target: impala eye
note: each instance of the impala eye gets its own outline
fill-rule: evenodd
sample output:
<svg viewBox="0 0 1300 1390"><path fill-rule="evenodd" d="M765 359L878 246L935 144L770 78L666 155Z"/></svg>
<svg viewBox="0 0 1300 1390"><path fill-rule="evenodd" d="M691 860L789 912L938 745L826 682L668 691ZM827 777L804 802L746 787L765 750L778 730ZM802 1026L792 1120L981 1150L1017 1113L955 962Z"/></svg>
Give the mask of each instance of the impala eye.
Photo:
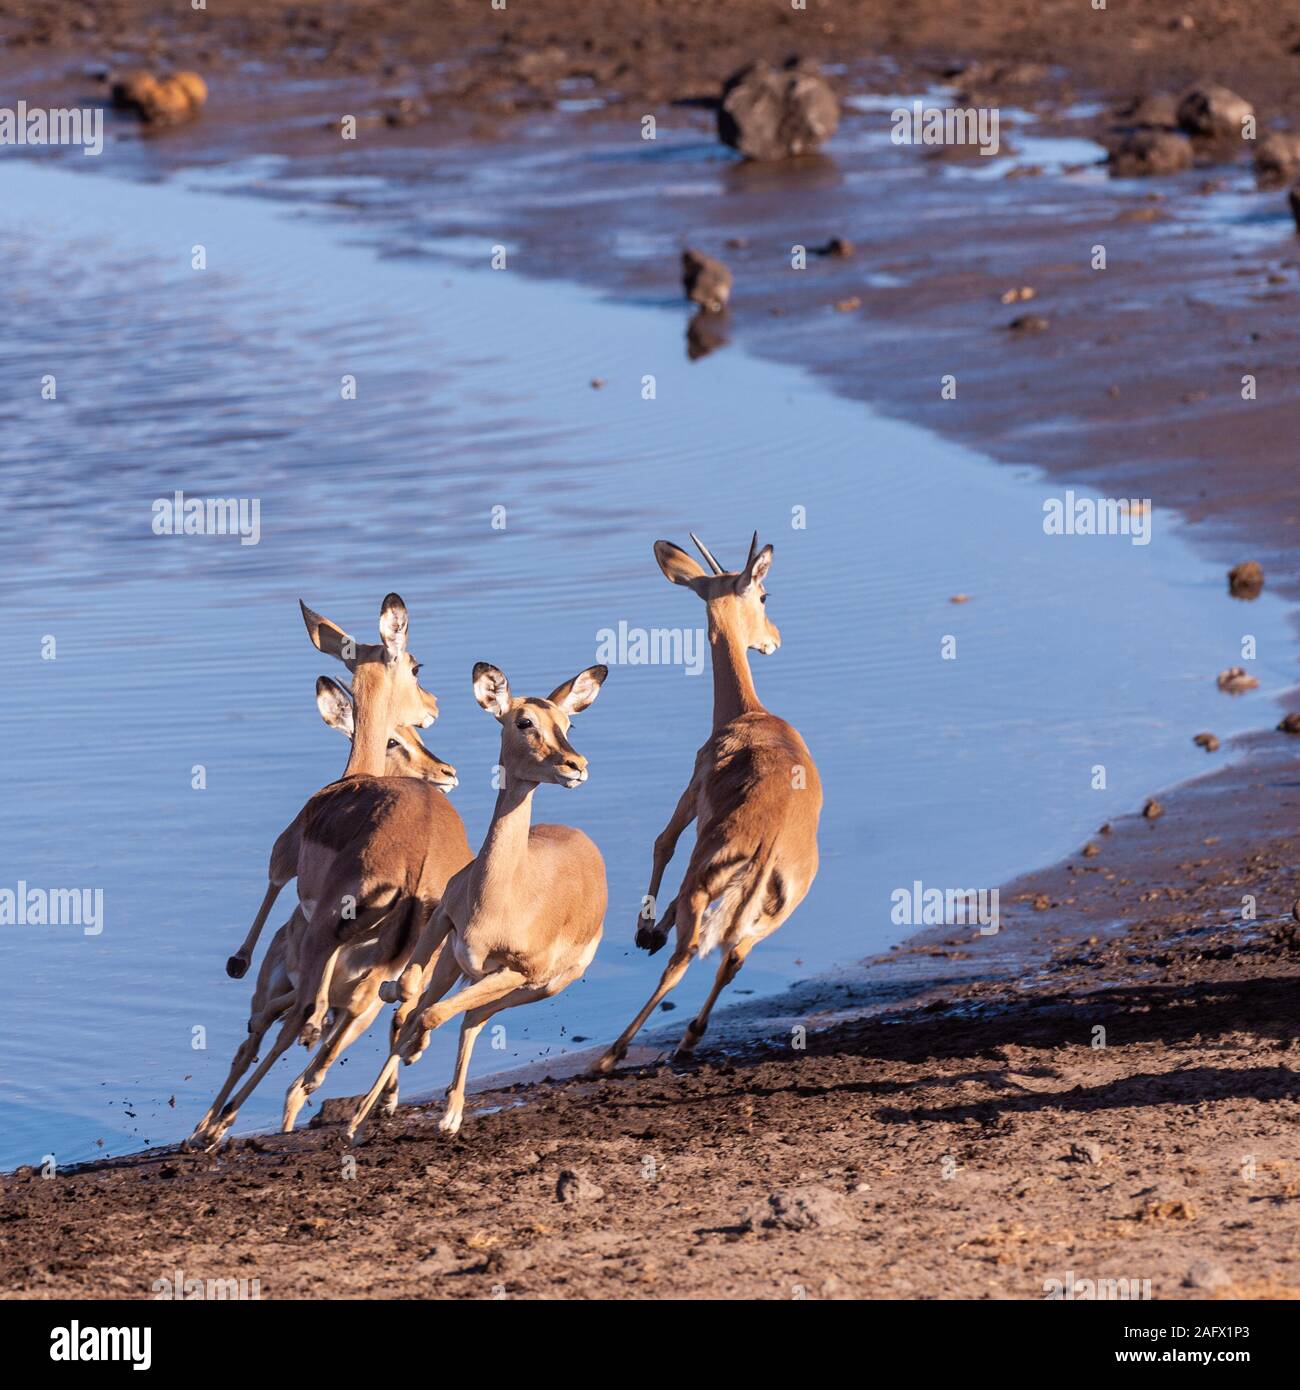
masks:
<svg viewBox="0 0 1300 1390"><path fill-rule="evenodd" d="M418 663L413 663L412 670L412 676L418 676L422 668L422 664Z"/></svg>
<svg viewBox="0 0 1300 1390"><path fill-rule="evenodd" d="M526 718L522 718L517 721L517 728L520 730L529 730L534 727L533 720Z"/></svg>
<svg viewBox="0 0 1300 1390"><path fill-rule="evenodd" d="M766 593L763 593L760 598L761 603L765 605L767 602L768 597Z"/></svg>
<svg viewBox="0 0 1300 1390"><path fill-rule="evenodd" d="M398 740L390 738L387 744L387 748L391 750L400 747L400 744Z"/></svg>

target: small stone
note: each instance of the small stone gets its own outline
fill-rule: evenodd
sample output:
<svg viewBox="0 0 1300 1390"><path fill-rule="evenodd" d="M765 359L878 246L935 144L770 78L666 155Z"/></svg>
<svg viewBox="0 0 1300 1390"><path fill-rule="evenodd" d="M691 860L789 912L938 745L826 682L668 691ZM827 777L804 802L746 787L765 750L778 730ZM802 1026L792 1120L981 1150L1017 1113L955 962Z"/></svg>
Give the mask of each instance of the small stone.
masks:
<svg viewBox="0 0 1300 1390"><path fill-rule="evenodd" d="M1050 900L1047 895L1039 894L1034 899L1032 905L1036 911L1043 911L1049 909L1051 905Z"/></svg>
<svg viewBox="0 0 1300 1390"><path fill-rule="evenodd" d="M822 245L813 249L815 254L827 257L844 258L851 257L855 252L855 246L849 239L838 237L833 237Z"/></svg>
<svg viewBox="0 0 1300 1390"><path fill-rule="evenodd" d="M346 1125L352 1120L364 1098L360 1095L350 1097L331 1097L322 1101L319 1108L309 1122L307 1128L315 1129L334 1124Z"/></svg>
<svg viewBox="0 0 1300 1390"><path fill-rule="evenodd" d="M566 1169L561 1172L558 1178L556 1188L556 1201L565 1204L579 1204L584 1202L602 1200L605 1194L602 1188L588 1180L577 1170Z"/></svg>
<svg viewBox="0 0 1300 1390"><path fill-rule="evenodd" d="M1207 1291L1214 1291L1229 1286L1232 1282L1231 1277L1222 1265L1204 1260L1197 1260L1189 1269L1183 1280L1183 1287Z"/></svg>
<svg viewBox="0 0 1300 1390"><path fill-rule="evenodd" d="M1082 853L1083 857L1090 858L1100 855L1100 847L1094 842L1089 841L1083 848Z"/></svg>
<svg viewBox="0 0 1300 1390"><path fill-rule="evenodd" d="M856 1219L842 1196L822 1186L811 1185L775 1191L769 1195L764 1206L745 1209L741 1224L750 1231L758 1227L796 1231L842 1229L856 1224Z"/></svg>
<svg viewBox="0 0 1300 1390"><path fill-rule="evenodd" d="M1300 187L1294 186L1288 190L1288 202L1290 210L1297 226L1297 230L1300 231Z"/></svg>
<svg viewBox="0 0 1300 1390"><path fill-rule="evenodd" d="M1158 818L1163 814L1164 808L1154 797L1147 799L1144 805L1142 813L1145 818L1149 820L1153 820Z"/></svg>
<svg viewBox="0 0 1300 1390"><path fill-rule="evenodd" d="M1189 139L1178 131L1146 127L1142 127L1126 134L1110 152L1108 160L1112 177L1144 177L1169 175L1189 169L1193 162L1193 149Z"/></svg>
<svg viewBox="0 0 1300 1390"><path fill-rule="evenodd" d="M950 596L949 602L955 604L963 604L969 602L971 596L963 592L958 593Z"/></svg>
<svg viewBox="0 0 1300 1390"><path fill-rule="evenodd" d="M1220 690L1234 695L1259 687L1259 682L1257 678L1248 674L1242 667L1233 667L1226 669L1218 674L1216 682Z"/></svg>
<svg viewBox="0 0 1300 1390"><path fill-rule="evenodd" d="M1290 712L1283 717L1277 726L1277 730L1289 734L1300 734L1300 713Z"/></svg>
<svg viewBox="0 0 1300 1390"><path fill-rule="evenodd" d="M596 378L591 379L590 384L591 388L597 390L603 389L606 384L606 380L603 378Z"/></svg>
<svg viewBox="0 0 1300 1390"><path fill-rule="evenodd" d="M861 299L855 295L847 298L837 301L834 306L837 312L851 312L861 308Z"/></svg>
<svg viewBox="0 0 1300 1390"><path fill-rule="evenodd" d="M1300 170L1300 135L1288 132L1272 132L1264 138L1255 152L1254 165L1257 183L1260 188L1281 187Z"/></svg>
<svg viewBox="0 0 1300 1390"><path fill-rule="evenodd" d="M1194 736L1194 743L1209 753L1217 751L1220 746L1220 741L1216 735L1211 732L1205 731Z"/></svg>
<svg viewBox="0 0 1300 1390"><path fill-rule="evenodd" d="M1013 332L1022 333L1040 332L1048 329L1050 322L1047 317L1039 314L1026 314L1013 319L1008 325L1008 329Z"/></svg>
<svg viewBox="0 0 1300 1390"><path fill-rule="evenodd" d="M1229 592L1232 597L1247 599L1253 599L1259 595L1264 585L1264 573L1261 565L1254 560L1238 564L1228 571L1228 580Z"/></svg>
<svg viewBox="0 0 1300 1390"><path fill-rule="evenodd" d="M1133 103L1122 113L1123 119L1133 125L1160 128L1176 128L1178 124L1178 99L1173 93L1157 92L1148 95Z"/></svg>
<svg viewBox="0 0 1300 1390"><path fill-rule="evenodd" d="M1178 108L1178 123L1182 129L1195 136L1209 139L1242 138L1244 122L1254 116L1254 108L1250 103L1231 90L1218 84L1206 84L1192 88L1180 100Z"/></svg>
<svg viewBox="0 0 1300 1390"><path fill-rule="evenodd" d="M719 313L727 306L732 286L732 274L722 262L699 251L688 249L682 255L682 282L689 300L700 305L706 312Z"/></svg>
<svg viewBox="0 0 1300 1390"><path fill-rule="evenodd" d="M1024 286L1005 290L1000 297L1000 301L1003 305L1031 300L1036 297L1036 291L1033 287Z"/></svg>
<svg viewBox="0 0 1300 1390"><path fill-rule="evenodd" d="M1102 1146L1095 1140L1074 1141L1071 1145L1069 1156L1072 1161L1093 1166L1101 1164L1103 1160Z"/></svg>
<svg viewBox="0 0 1300 1390"><path fill-rule="evenodd" d="M751 161L776 161L813 153L837 130L840 103L815 64L793 59L779 70L760 60L733 74L724 85L717 112L718 138Z"/></svg>

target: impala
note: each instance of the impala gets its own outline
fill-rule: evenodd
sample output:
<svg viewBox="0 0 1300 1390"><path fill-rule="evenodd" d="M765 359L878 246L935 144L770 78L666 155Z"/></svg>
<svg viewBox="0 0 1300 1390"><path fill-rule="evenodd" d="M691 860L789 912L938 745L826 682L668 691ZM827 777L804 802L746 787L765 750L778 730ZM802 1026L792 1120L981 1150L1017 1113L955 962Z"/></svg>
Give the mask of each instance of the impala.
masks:
<svg viewBox="0 0 1300 1390"><path fill-rule="evenodd" d="M295 996L290 972L307 919L297 907L290 918L273 936L257 977L245 1038L235 1053L228 1078L194 1133L200 1135L222 1108L240 1077L255 1063L264 1033L288 1010ZM385 775L420 777L445 794L457 785L455 769L429 752L412 726L403 726L391 732L385 753ZM323 675L316 682L316 704L325 724L351 739L354 732L353 702L347 687ZM375 988L372 1001L356 1017L353 1036L359 1036L369 1026L383 1004ZM350 991L331 995L331 1005L340 1009L348 1007ZM299 823L297 818L277 843L277 850ZM295 837L290 865L295 864L299 845ZM391 1092L386 1104L396 1107L396 1089ZM340 1053L352 1039L346 1039L339 1048Z"/></svg>
<svg viewBox="0 0 1300 1390"><path fill-rule="evenodd" d="M427 727L435 718L417 682L419 666L407 650L408 613L400 597L389 593L380 608L380 644L360 644L333 623L301 605L309 635L319 650L340 660L352 671L355 720L351 753L343 777L314 795L300 813L295 867L303 926L292 938L295 950L285 966L293 989L275 1043L234 1097L191 1140L215 1148L233 1123L240 1106L296 1036L308 1048L320 1041L326 1013L333 1013L330 1029L316 1054L286 1095L283 1128L290 1131L300 1107L340 1052L363 1030L358 1021L375 1001L381 983L402 973L452 874L471 859L462 821L445 796L420 778L385 776L389 731L402 726Z"/></svg>
<svg viewBox="0 0 1300 1390"><path fill-rule="evenodd" d="M581 976L596 953L608 898L604 862L595 844L578 829L554 824L531 825L533 795L543 782L576 788L588 779L587 759L574 750L567 739L571 718L593 703L608 673L604 666L590 667L543 698L512 696L505 675L495 666L479 662L473 669L474 698L501 723L500 766L505 776L479 856L452 878L421 949L426 958L442 947L430 973L418 956L384 996L400 999L391 1056L348 1127L354 1139L380 1095L393 1085L399 1058L413 1064L428 1046L430 1032L463 1012L458 1054L440 1130L454 1134L461 1126L468 1066L475 1039L487 1020L499 1011L551 997ZM449 999L444 998L462 977L467 983Z"/></svg>
<svg viewBox="0 0 1300 1390"><path fill-rule="evenodd" d="M773 546L759 547L755 532L744 567L727 573L693 533L692 539L711 569L707 573L680 547L660 539L653 547L659 566L670 582L690 588L706 605L714 690L712 733L696 755L692 778L654 846L651 879L636 932L636 944L654 955L666 942L670 926L676 929L675 947L656 989L628 1027L592 1068L600 1075L611 1071L654 1009L681 980L693 959L721 946L722 956L711 992L679 1043L677 1057L688 1057L706 1030L710 1014L722 990L734 979L753 947L785 921L806 895L818 869L817 830L823 796L818 773L803 739L790 724L767 711L758 699L749 667L749 650L770 654L780 646L780 633L767 617L764 582L771 566ZM656 924L654 903L681 834L693 819L697 822L697 840L678 893Z"/></svg>

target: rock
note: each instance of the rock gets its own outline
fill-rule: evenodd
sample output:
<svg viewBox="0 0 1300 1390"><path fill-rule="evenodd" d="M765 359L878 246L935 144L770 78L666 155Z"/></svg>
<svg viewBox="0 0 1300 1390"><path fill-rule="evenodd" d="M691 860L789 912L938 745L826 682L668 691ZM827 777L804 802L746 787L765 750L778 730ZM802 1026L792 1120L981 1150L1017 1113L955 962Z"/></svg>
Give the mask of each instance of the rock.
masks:
<svg viewBox="0 0 1300 1390"><path fill-rule="evenodd" d="M1023 286L1009 289L1003 292L1000 297L1000 302L1004 305L1031 300L1036 297L1036 291L1033 287Z"/></svg>
<svg viewBox="0 0 1300 1390"><path fill-rule="evenodd" d="M1300 734L1300 714L1294 712L1286 714L1277 726L1277 730L1289 734Z"/></svg>
<svg viewBox="0 0 1300 1390"><path fill-rule="evenodd" d="M1009 331L1017 333L1029 333L1046 331L1050 325L1050 320L1045 316L1038 314L1028 314L1018 316L1007 325Z"/></svg>
<svg viewBox="0 0 1300 1390"><path fill-rule="evenodd" d="M364 1098L360 1095L349 1097L331 1097L322 1101L319 1108L309 1121L307 1128L315 1129L334 1124L348 1125Z"/></svg>
<svg viewBox="0 0 1300 1390"><path fill-rule="evenodd" d="M1149 820L1153 820L1158 818L1163 814L1164 808L1154 797L1147 799L1144 804L1142 813L1144 817Z"/></svg>
<svg viewBox="0 0 1300 1390"><path fill-rule="evenodd" d="M1171 175L1190 168L1193 161L1193 149L1189 139L1178 131L1143 127L1127 133L1110 152L1108 160L1112 177L1138 177Z"/></svg>
<svg viewBox="0 0 1300 1390"><path fill-rule="evenodd" d="M1082 855L1087 858L1096 857L1100 854L1100 847L1094 842L1089 841L1083 848Z"/></svg>
<svg viewBox="0 0 1300 1390"><path fill-rule="evenodd" d="M1252 599L1258 596L1264 585L1264 573L1260 564L1254 560L1238 564L1228 571L1228 583L1230 596L1238 598Z"/></svg>
<svg viewBox="0 0 1300 1390"><path fill-rule="evenodd" d="M556 1201L565 1204L576 1204L603 1199L605 1194L602 1188L588 1180L577 1170L566 1169L561 1172L558 1178L556 1188Z"/></svg>
<svg viewBox="0 0 1300 1390"><path fill-rule="evenodd" d="M1032 905L1036 911L1043 911L1049 909L1051 905L1050 900L1047 895L1039 894L1034 899Z"/></svg>
<svg viewBox="0 0 1300 1390"><path fill-rule="evenodd" d="M1182 1282L1184 1287L1207 1291L1214 1291L1230 1285L1233 1281L1227 1271L1219 1264L1204 1260L1197 1260L1189 1269Z"/></svg>
<svg viewBox="0 0 1300 1390"><path fill-rule="evenodd" d="M207 100L207 87L202 78L192 71L183 71L158 79L145 70L136 70L113 82L110 99L117 108L131 112L146 123L163 125L180 123L194 117Z"/></svg>
<svg viewBox="0 0 1300 1390"><path fill-rule="evenodd" d="M1262 188L1281 187L1300 170L1300 135L1287 132L1274 132L1265 137L1256 150L1254 161L1254 167L1258 185Z"/></svg>
<svg viewBox="0 0 1300 1390"><path fill-rule="evenodd" d="M950 596L949 602L955 604L963 604L970 601L970 595L964 592L960 592Z"/></svg>
<svg viewBox="0 0 1300 1390"><path fill-rule="evenodd" d="M815 64L792 60L781 69L774 69L761 60L742 69L725 82L717 114L719 138L747 158L756 161L776 161L815 152L838 127L840 103Z"/></svg>
<svg viewBox="0 0 1300 1390"><path fill-rule="evenodd" d="M1179 126L1178 114L1179 100L1173 93L1156 92L1134 101L1122 114L1124 120L1135 126L1175 129Z"/></svg>
<svg viewBox="0 0 1300 1390"><path fill-rule="evenodd" d="M1297 227L1297 231L1300 232L1300 186L1294 186L1288 190L1288 201L1290 210Z"/></svg>
<svg viewBox="0 0 1300 1390"><path fill-rule="evenodd" d="M829 257L844 258L853 256L856 249L853 243L845 238L833 237L819 247L812 248L816 255Z"/></svg>
<svg viewBox="0 0 1300 1390"><path fill-rule="evenodd" d="M1199 733L1194 736L1194 743L1209 753L1217 751L1220 746L1220 742L1216 735L1208 731Z"/></svg>
<svg viewBox="0 0 1300 1390"><path fill-rule="evenodd" d="M842 313L855 311L861 307L861 299L857 296L851 296L835 302L834 307L836 311Z"/></svg>
<svg viewBox="0 0 1300 1390"><path fill-rule="evenodd" d="M534 1267L537 1262L537 1255L532 1250L517 1248L501 1248L488 1253L485 1272L508 1277L519 1275Z"/></svg>
<svg viewBox="0 0 1300 1390"><path fill-rule="evenodd" d="M1233 667L1226 669L1218 674L1217 681L1218 688L1222 691L1235 695L1259 687L1258 679L1250 675L1241 667Z"/></svg>
<svg viewBox="0 0 1300 1390"><path fill-rule="evenodd" d="M768 1196L765 1204L755 1208L747 1208L742 1217L742 1226L751 1231L759 1227L795 1231L844 1229L857 1223L844 1197L825 1187L811 1185L775 1191Z"/></svg>
<svg viewBox="0 0 1300 1390"><path fill-rule="evenodd" d="M1101 1164L1103 1160L1102 1146L1095 1140L1081 1140L1071 1144L1069 1156L1072 1161L1095 1166Z"/></svg>
<svg viewBox="0 0 1300 1390"><path fill-rule="evenodd" d="M731 272L722 262L701 252L688 248L682 255L682 280L688 299L711 313L720 313L726 306L730 296L732 281Z"/></svg>
<svg viewBox="0 0 1300 1390"><path fill-rule="evenodd" d="M1250 103L1228 88L1215 84L1193 86L1180 100L1177 113L1179 126L1191 135L1208 139L1242 138L1243 121L1254 115L1254 108Z"/></svg>

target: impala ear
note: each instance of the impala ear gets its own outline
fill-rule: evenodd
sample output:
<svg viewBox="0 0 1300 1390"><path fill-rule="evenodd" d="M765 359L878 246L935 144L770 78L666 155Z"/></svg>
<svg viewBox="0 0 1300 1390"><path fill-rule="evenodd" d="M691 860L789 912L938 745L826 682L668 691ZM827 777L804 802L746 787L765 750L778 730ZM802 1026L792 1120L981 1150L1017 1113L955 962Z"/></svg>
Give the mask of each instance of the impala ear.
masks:
<svg viewBox="0 0 1300 1390"><path fill-rule="evenodd" d="M344 686L329 677L321 675L316 682L316 705L326 725L351 738L354 731L354 713L352 701Z"/></svg>
<svg viewBox="0 0 1300 1390"><path fill-rule="evenodd" d="M706 577L705 572L695 560L678 546L665 540L659 540L654 543L655 557L664 575L672 582L680 585L691 586L694 581Z"/></svg>
<svg viewBox="0 0 1300 1390"><path fill-rule="evenodd" d="M388 660L393 661L406 650L409 621L407 609L402 599L396 593L389 593L384 599L381 605L379 625L382 640Z"/></svg>
<svg viewBox="0 0 1300 1390"><path fill-rule="evenodd" d="M499 669L489 663L479 662L473 667L473 689L475 697L480 706L495 717L502 718L509 708L510 696L507 678Z"/></svg>
<svg viewBox="0 0 1300 1390"><path fill-rule="evenodd" d="M762 582L769 571L773 555L773 546L768 544L750 559L745 570L737 580L736 587L737 594L745 594L753 584Z"/></svg>
<svg viewBox="0 0 1300 1390"><path fill-rule="evenodd" d="M343 662L350 670L355 668L357 660L357 644L352 637L327 619L310 609L300 599L300 608L310 638L318 650Z"/></svg>
<svg viewBox="0 0 1300 1390"><path fill-rule="evenodd" d="M608 668L602 664L585 670L553 691L548 699L570 716L576 715L594 702L608 674Z"/></svg>

